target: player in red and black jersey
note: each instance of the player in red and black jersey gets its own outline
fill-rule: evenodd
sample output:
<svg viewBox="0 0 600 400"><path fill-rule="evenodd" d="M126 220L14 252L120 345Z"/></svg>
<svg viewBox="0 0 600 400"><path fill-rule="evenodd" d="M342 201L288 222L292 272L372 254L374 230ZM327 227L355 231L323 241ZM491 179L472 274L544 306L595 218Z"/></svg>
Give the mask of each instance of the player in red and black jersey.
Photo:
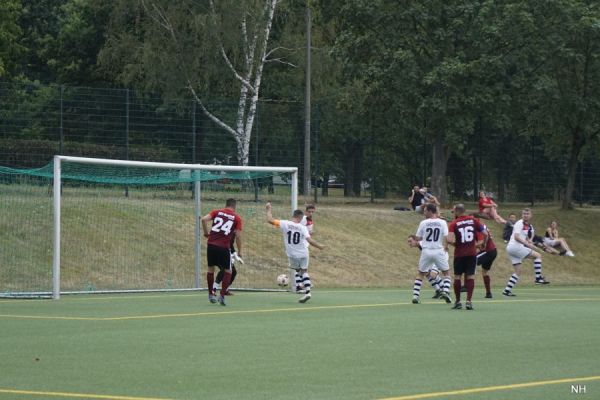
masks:
<svg viewBox="0 0 600 400"><path fill-rule="evenodd" d="M204 236L208 238L207 245L207 281L209 292L209 300L212 304L218 302L222 305L226 305L224 299L231 281L232 267L230 248L234 237L236 243L238 256L242 258L242 242L241 238L242 224L242 218L235 212L236 206L236 200L231 198L226 200L226 208L214 210L201 218ZM224 271L220 294L218 301L213 290L215 266ZM208 226L212 220L212 226Z"/></svg>
<svg viewBox="0 0 600 400"><path fill-rule="evenodd" d="M487 243L484 239L484 236L482 232L477 232L477 239L478 243L482 243L480 250L477 255L477 265L481 265L482 269L482 276L486 292L485 298L492 298L491 287L491 280L489 272L493 263L497 256L496 244L494 243L492 235L486 225L482 225L488 234ZM485 241L485 246L482 246Z"/></svg>
<svg viewBox="0 0 600 400"><path fill-rule="evenodd" d="M454 208L455 219L449 225L448 243L455 246L454 257L454 289L456 300L453 309L461 309L462 305L460 301L461 291L461 276L465 274L465 285L467 289L467 295L466 310L472 310L472 296L474 288L474 277L477 259L477 232L481 232L484 238L484 242L487 242L488 235L482 224L477 220L471 216L465 215L465 206L462 204L457 204Z"/></svg>

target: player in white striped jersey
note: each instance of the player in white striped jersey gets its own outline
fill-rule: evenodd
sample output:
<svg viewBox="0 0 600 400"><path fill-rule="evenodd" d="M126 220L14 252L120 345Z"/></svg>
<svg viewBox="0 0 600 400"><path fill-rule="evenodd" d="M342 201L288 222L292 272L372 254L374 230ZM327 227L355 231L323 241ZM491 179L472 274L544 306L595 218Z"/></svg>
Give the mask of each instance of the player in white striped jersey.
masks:
<svg viewBox="0 0 600 400"><path fill-rule="evenodd" d="M422 251L420 257L418 270L413 289L413 304L418 304L420 301L420 293L422 282L432 265L442 272L443 278L441 297L449 304L451 301L449 290L451 281L449 274L449 268L447 252L447 243L448 227L445 220L438 218L437 207L435 204L426 204L424 211L425 219L420 223L415 235L417 240L421 242Z"/></svg>
<svg viewBox="0 0 600 400"><path fill-rule="evenodd" d="M502 294L506 296L516 296L511 292L518 281L522 269L521 266L524 258L534 258L535 284L545 285L549 283L542 275L542 255L536 251L537 249L532 240L534 233L534 229L530 222L532 215L530 208L526 208L522 210L522 218L515 223L513 228L513 232L507 245L507 253L513 265L514 271L509 280Z"/></svg>
<svg viewBox="0 0 600 400"><path fill-rule="evenodd" d="M288 257L290 268L295 270L296 273L301 276L304 289L304 296L298 300L301 303L306 303L311 297L311 286L312 286L308 272L309 260L309 252L306 243L316 247L322 250L325 246L313 240L306 226L301 224L304 214L300 209L293 212L292 220L278 220L273 218L272 213L272 207L271 203L266 203L266 209L267 221L271 224L280 228L283 235L286 253Z"/></svg>
<svg viewBox="0 0 600 400"><path fill-rule="evenodd" d="M433 299L440 298L442 291L442 279L440 276L439 270L432 264L426 276L430 284L435 291ZM418 248L420 252L422 250L421 243L416 240L416 235L412 234L408 236L407 243L411 248ZM448 253L445 254L448 255Z"/></svg>

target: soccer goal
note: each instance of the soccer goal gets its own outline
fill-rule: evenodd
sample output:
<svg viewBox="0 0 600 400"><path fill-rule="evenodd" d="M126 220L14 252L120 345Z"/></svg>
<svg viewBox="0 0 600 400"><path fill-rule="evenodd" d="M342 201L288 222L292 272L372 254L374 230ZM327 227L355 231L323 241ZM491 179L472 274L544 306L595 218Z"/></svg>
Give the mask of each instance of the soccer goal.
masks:
<svg viewBox="0 0 600 400"><path fill-rule="evenodd" d="M55 156L52 163L40 169L14 169L0 167L0 194L2 198L0 242L0 266L0 296L48 295L57 300L61 294L154 291L195 290L205 289L205 244L199 218L213 209L225 207L226 198L236 198L237 212L243 218L244 264L236 263L238 274L231 287L240 290L278 290L276 277L287 269L282 253L279 234L266 223L264 207L268 200L285 215L297 207L297 167L256 167L145 162L62 156Z"/></svg>

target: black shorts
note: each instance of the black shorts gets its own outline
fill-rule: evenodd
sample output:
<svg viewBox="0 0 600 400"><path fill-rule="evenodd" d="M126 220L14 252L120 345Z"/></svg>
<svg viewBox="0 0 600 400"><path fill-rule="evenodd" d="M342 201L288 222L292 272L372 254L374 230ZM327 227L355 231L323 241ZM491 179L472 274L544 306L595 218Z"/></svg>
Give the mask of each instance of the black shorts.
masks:
<svg viewBox="0 0 600 400"><path fill-rule="evenodd" d="M453 265L454 269L454 275L462 275L463 273L467 275L474 275L475 273L476 265L477 261L476 256L465 256L461 257L455 257Z"/></svg>
<svg viewBox="0 0 600 400"><path fill-rule="evenodd" d="M496 259L497 255L497 251L498 250L494 249L493 250L483 253L477 257L477 265L481 265L483 269L490 271L493 261Z"/></svg>
<svg viewBox="0 0 600 400"><path fill-rule="evenodd" d="M219 269L231 269L231 255L230 250L231 249L208 244L207 247L207 265L210 267L219 267Z"/></svg>

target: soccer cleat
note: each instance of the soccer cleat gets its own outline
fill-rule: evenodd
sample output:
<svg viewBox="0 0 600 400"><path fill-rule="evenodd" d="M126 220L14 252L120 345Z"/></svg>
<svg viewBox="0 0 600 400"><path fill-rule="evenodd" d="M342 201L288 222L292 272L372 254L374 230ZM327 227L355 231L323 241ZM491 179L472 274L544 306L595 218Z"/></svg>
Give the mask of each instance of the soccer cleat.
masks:
<svg viewBox="0 0 600 400"><path fill-rule="evenodd" d="M544 277L540 277L535 279L535 284L538 285L543 285L550 284L550 282L548 281L546 281Z"/></svg>
<svg viewBox="0 0 600 400"><path fill-rule="evenodd" d="M466 304L466 310L474 310L472 303L473 302L467 301Z"/></svg>
<svg viewBox="0 0 600 400"><path fill-rule="evenodd" d="M212 293L209 293L208 298L210 302L211 303L215 304L217 301L216 295Z"/></svg>
<svg viewBox="0 0 600 400"><path fill-rule="evenodd" d="M485 298L491 299L492 297L492 293L486 293Z"/></svg>
<svg viewBox="0 0 600 400"><path fill-rule="evenodd" d="M571 257L575 257L574 253L572 251L568 251L564 254L567 256Z"/></svg>
<svg viewBox="0 0 600 400"><path fill-rule="evenodd" d="M505 296L510 297L515 297L516 295L510 291L506 290L505 290L501 293Z"/></svg>
<svg viewBox="0 0 600 400"><path fill-rule="evenodd" d="M440 298L444 299L447 304L450 304L452 302L451 298L448 293L442 291L440 295Z"/></svg>
<svg viewBox="0 0 600 400"><path fill-rule="evenodd" d="M440 290L436 290L436 291L433 297L431 298L436 299L437 299L441 297L441 295L442 291Z"/></svg>
<svg viewBox="0 0 600 400"><path fill-rule="evenodd" d="M459 310L462 309L462 305L461 302L456 302L452 307L451 309Z"/></svg>
<svg viewBox="0 0 600 400"><path fill-rule="evenodd" d="M301 303L306 303L309 299L310 301L311 296L311 295L312 294L308 293L306 294L298 300L300 304Z"/></svg>
<svg viewBox="0 0 600 400"><path fill-rule="evenodd" d="M224 296L219 296L218 301L218 303L222 306L226 306L226 305L225 301Z"/></svg>
<svg viewBox="0 0 600 400"><path fill-rule="evenodd" d="M416 297L412 299L412 304L419 304L420 302L419 298L416 298Z"/></svg>

